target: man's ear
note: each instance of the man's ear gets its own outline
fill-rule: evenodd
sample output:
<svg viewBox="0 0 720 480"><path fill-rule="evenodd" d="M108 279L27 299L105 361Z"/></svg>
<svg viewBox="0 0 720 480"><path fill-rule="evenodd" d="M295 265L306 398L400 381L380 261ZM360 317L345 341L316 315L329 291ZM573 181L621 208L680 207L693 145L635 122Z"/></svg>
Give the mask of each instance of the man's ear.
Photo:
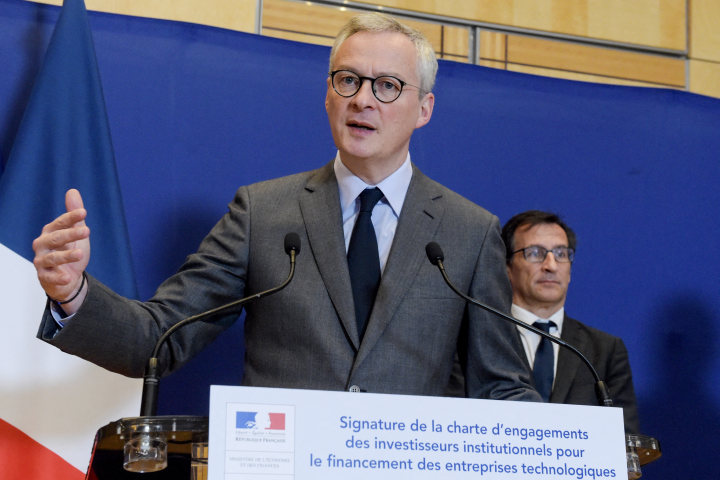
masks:
<svg viewBox="0 0 720 480"><path fill-rule="evenodd" d="M329 101L329 97L331 92L330 92L332 88L331 81L331 80L329 76L326 81L327 83L327 90L325 104L326 110L327 112Z"/></svg>
<svg viewBox="0 0 720 480"><path fill-rule="evenodd" d="M415 128L419 128L425 125L429 122L432 115L434 104L434 94L430 93L427 93L420 102L420 112Z"/></svg>

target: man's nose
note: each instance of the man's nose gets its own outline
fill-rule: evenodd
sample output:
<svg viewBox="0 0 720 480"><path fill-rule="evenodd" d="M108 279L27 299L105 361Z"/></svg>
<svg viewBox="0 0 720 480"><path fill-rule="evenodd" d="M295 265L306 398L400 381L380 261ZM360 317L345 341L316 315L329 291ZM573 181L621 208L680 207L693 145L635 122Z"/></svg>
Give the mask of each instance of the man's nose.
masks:
<svg viewBox="0 0 720 480"><path fill-rule="evenodd" d="M548 251L544 260L542 264L543 268L550 271L556 271L558 266L553 253L551 252L553 251Z"/></svg>
<svg viewBox="0 0 720 480"><path fill-rule="evenodd" d="M377 100L374 94L372 86L372 81L368 79L361 79L361 84L360 88L357 93L353 96L354 102L359 106L363 108L374 104Z"/></svg>

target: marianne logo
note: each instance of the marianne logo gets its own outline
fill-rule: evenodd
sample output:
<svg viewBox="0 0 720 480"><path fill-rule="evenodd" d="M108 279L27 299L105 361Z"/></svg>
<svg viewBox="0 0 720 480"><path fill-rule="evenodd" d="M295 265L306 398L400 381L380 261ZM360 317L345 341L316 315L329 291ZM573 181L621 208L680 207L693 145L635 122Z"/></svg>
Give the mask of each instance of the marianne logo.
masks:
<svg viewBox="0 0 720 480"><path fill-rule="evenodd" d="M285 431L285 413L248 412L237 411L236 414L236 428L240 429L259 430L276 430Z"/></svg>
<svg viewBox="0 0 720 480"><path fill-rule="evenodd" d="M229 449L238 452L273 452L284 455L293 455L295 442L294 436L295 430L294 422L295 416L295 407L291 405L265 404L227 403L226 418L226 441ZM244 473L257 473L254 469ZM278 472L272 469L273 474Z"/></svg>

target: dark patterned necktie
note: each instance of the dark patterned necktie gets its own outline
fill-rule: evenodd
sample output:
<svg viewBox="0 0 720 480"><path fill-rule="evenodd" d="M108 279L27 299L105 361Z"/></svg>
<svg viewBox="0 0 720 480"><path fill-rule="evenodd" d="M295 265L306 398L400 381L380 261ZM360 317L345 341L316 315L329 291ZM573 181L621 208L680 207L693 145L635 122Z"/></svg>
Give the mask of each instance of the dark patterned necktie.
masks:
<svg viewBox="0 0 720 480"><path fill-rule="evenodd" d="M381 273L377 239L371 219L373 209L377 203L384 195L378 188L364 190L359 196L361 204L359 213L354 226L349 246L347 256L353 294L359 339L363 338L376 296L380 281Z"/></svg>
<svg viewBox="0 0 720 480"><path fill-rule="evenodd" d="M552 342L542 336L536 351L533 368L533 374L536 388L545 402L548 402L552 389L554 378L554 352ZM533 326L549 334L551 328L556 326L554 322L542 322L536 321Z"/></svg>

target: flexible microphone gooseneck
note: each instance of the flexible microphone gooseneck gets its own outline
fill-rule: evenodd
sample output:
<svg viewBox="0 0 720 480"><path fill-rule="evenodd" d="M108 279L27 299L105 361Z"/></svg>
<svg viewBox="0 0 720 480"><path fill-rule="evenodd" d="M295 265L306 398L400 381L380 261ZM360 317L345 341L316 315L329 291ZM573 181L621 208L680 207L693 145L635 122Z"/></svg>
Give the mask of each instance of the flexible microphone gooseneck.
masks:
<svg viewBox="0 0 720 480"><path fill-rule="evenodd" d="M613 403L606 385L599 377L595 369L586 357L574 347L568 344L560 339L510 316L490 306L480 302L466 295L457 289L448 278L443 265L444 255L440 246L435 242L429 242L426 247L426 253L430 262L438 267L446 283L455 293L468 302L515 324L521 327L531 331L555 343L568 349L580 357L590 370L596 381L595 390L598 405L612 407Z"/></svg>
<svg viewBox="0 0 720 480"><path fill-rule="evenodd" d="M255 294L185 319L170 327L160 338L156 344L146 367L142 395L140 416L156 416L159 389L158 358L159 350L172 333L185 326L225 310L244 305L252 301L275 293L286 287L294 277L296 256L300 254L301 241L299 235L291 232L284 237L284 248L290 259L290 271L288 276L282 284L269 290Z"/></svg>

